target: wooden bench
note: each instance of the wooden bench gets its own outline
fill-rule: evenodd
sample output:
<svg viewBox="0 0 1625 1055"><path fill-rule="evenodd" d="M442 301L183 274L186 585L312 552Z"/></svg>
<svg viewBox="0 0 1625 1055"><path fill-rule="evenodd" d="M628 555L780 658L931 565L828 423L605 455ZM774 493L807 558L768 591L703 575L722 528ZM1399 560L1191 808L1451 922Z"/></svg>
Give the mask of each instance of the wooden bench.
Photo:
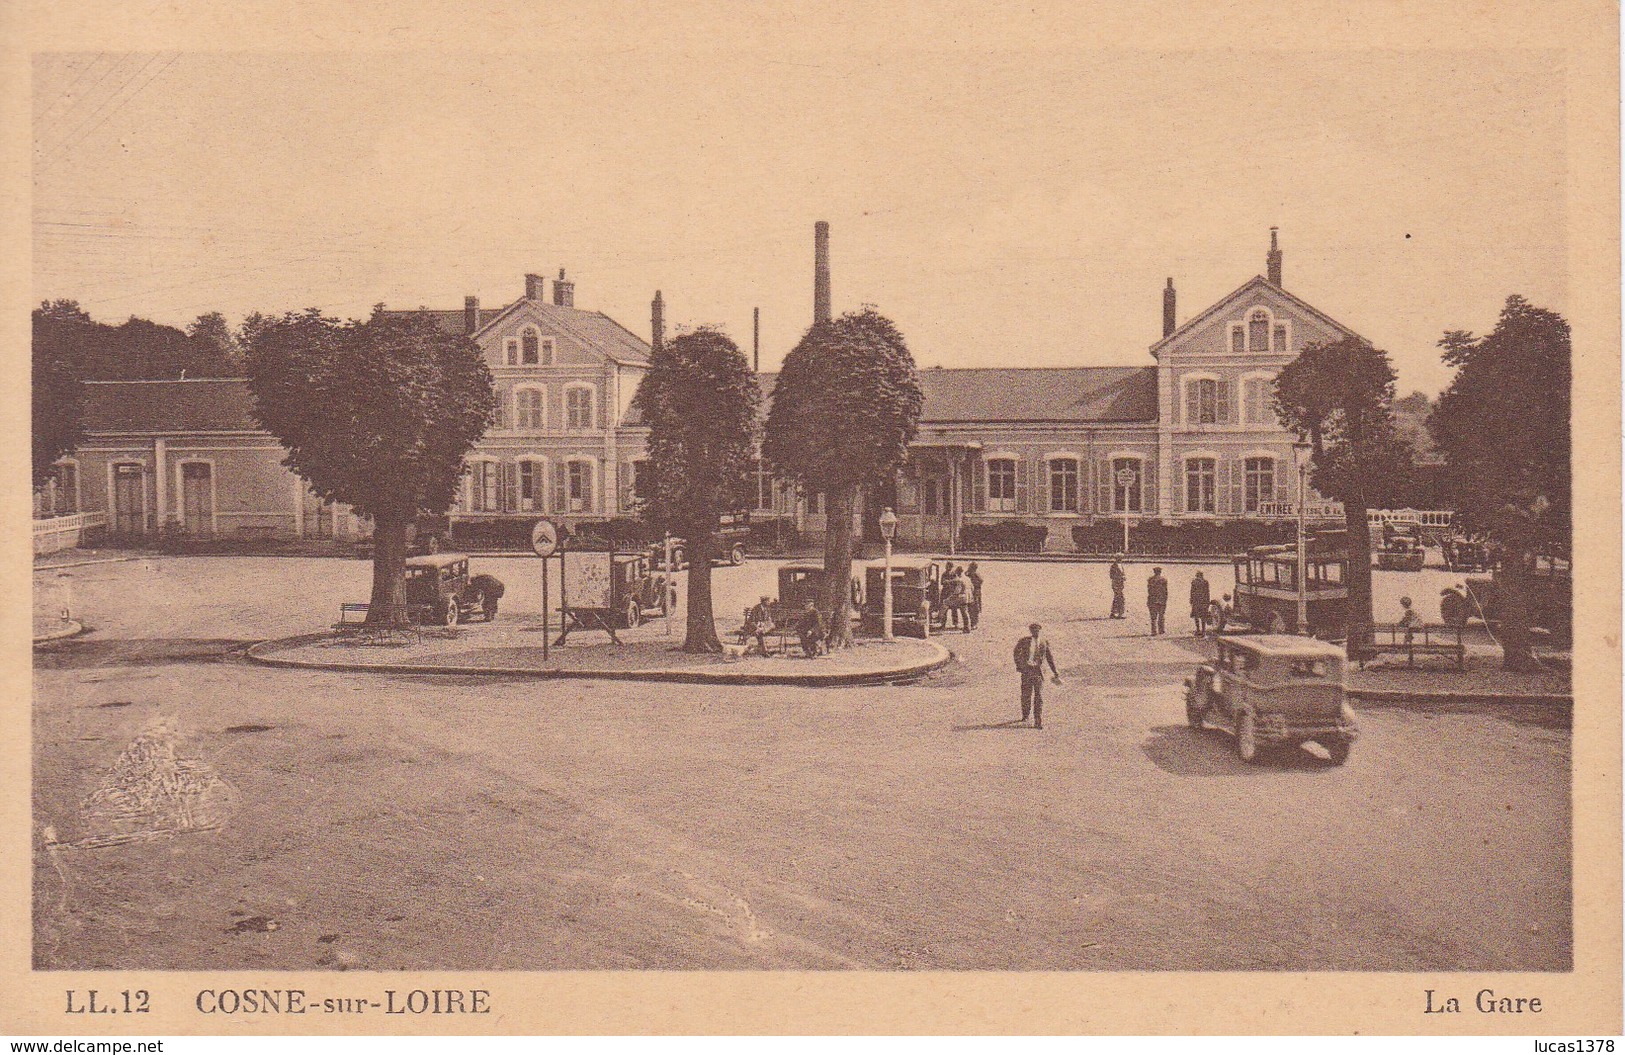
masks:
<svg viewBox="0 0 1625 1055"><path fill-rule="evenodd" d="M771 625L762 631L762 638L776 638L778 645L778 653L783 655L787 652L791 639L799 640L799 636L790 624L796 613L785 610L779 604L769 604L769 616ZM747 632L751 621L750 614L755 605L744 609L743 622L738 635L740 645L748 647L754 643L755 635Z"/></svg>
<svg viewBox="0 0 1625 1055"><path fill-rule="evenodd" d="M1406 656L1408 666L1414 666L1417 656L1438 655L1453 657L1458 668L1465 667L1465 647L1462 636L1462 628L1443 624L1433 624L1408 627L1395 623L1380 623L1361 628L1361 634L1350 636L1350 653L1355 656L1362 668L1368 660L1385 654Z"/></svg>
<svg viewBox="0 0 1625 1055"><path fill-rule="evenodd" d="M396 625L401 621L392 619L381 625L366 623L372 607L367 603L343 603L340 607L340 620L331 627L338 632L341 638L365 644L404 643L407 639L421 641L420 628L411 620L408 607L404 605L392 606L400 614L406 616L406 626Z"/></svg>

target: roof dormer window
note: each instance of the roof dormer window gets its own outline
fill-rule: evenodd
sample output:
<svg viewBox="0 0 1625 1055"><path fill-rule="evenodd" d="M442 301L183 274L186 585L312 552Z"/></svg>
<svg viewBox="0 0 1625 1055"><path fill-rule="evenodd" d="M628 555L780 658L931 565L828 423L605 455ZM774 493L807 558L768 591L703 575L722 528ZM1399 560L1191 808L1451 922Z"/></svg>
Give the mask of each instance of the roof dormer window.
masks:
<svg viewBox="0 0 1625 1055"><path fill-rule="evenodd" d="M1261 309L1250 314L1248 326L1248 337L1249 349L1254 352L1268 351L1271 318L1267 312Z"/></svg>

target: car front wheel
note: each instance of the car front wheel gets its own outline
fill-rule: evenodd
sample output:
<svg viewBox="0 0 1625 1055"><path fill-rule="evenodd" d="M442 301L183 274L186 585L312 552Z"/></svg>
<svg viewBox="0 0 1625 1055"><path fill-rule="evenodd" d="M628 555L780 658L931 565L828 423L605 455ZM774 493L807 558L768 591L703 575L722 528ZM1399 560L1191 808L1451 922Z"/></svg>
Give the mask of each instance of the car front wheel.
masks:
<svg viewBox="0 0 1625 1055"><path fill-rule="evenodd" d="M1238 719L1236 731L1236 745L1238 756L1244 763L1254 763L1258 756L1258 744L1255 720L1251 712L1243 712Z"/></svg>
<svg viewBox="0 0 1625 1055"><path fill-rule="evenodd" d="M745 547L741 544L734 544L729 551L729 563L733 566L739 566L744 562L746 554Z"/></svg>
<svg viewBox="0 0 1625 1055"><path fill-rule="evenodd" d="M461 613L458 601L454 598L448 598L441 621L443 626L453 627L458 624Z"/></svg>
<svg viewBox="0 0 1625 1055"><path fill-rule="evenodd" d="M1345 738L1334 738L1324 742L1322 746L1326 749L1333 765L1341 766L1348 760L1352 744Z"/></svg>
<svg viewBox="0 0 1625 1055"><path fill-rule="evenodd" d="M634 598L627 601L625 613L625 624L627 628L636 628L641 623L641 608L638 599Z"/></svg>

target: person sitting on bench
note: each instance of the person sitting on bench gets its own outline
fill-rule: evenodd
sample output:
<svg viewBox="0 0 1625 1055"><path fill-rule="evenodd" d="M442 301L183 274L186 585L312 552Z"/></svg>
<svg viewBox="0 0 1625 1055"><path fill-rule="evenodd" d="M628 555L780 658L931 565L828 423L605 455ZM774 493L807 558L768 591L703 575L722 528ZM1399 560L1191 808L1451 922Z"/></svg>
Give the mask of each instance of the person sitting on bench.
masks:
<svg viewBox="0 0 1625 1055"><path fill-rule="evenodd" d="M1412 600L1407 596L1400 598L1402 613L1396 625L1404 629L1404 640L1408 645L1414 640L1415 630L1422 626L1422 620L1412 607Z"/></svg>
<svg viewBox="0 0 1625 1055"><path fill-rule="evenodd" d="M813 658L819 655L823 649L826 633L825 623L812 598L805 601L805 606L796 623L796 628L802 649L807 658Z"/></svg>
<svg viewBox="0 0 1625 1055"><path fill-rule="evenodd" d="M754 637L758 651L764 657L769 655L765 640L766 634L777 629L772 614L770 597L763 595L758 604L747 611L745 626L741 635L747 639ZM749 654L748 642L744 653Z"/></svg>

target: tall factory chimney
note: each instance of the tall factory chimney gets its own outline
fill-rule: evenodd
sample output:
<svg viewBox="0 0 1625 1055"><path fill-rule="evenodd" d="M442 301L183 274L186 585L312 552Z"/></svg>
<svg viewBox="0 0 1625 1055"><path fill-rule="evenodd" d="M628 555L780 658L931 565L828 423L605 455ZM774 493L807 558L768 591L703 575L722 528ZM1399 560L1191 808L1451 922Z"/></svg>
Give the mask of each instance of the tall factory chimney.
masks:
<svg viewBox="0 0 1625 1055"><path fill-rule="evenodd" d="M1270 229L1270 248L1267 258L1267 277L1269 282L1276 287L1282 287L1282 271L1283 255L1278 246L1277 237L1278 228L1273 226Z"/></svg>
<svg viewBox="0 0 1625 1055"><path fill-rule="evenodd" d="M813 324L828 322L831 318L830 264L829 260L829 225L827 221L817 221L815 225L815 279Z"/></svg>
<svg viewBox="0 0 1625 1055"><path fill-rule="evenodd" d="M1176 327L1176 294L1172 277L1168 277L1166 286L1163 292L1163 329L1162 334L1164 338L1172 334Z"/></svg>
<svg viewBox="0 0 1625 1055"><path fill-rule="evenodd" d="M651 303L651 348L654 353L658 353L663 349L664 339L664 304L661 291L657 290Z"/></svg>

